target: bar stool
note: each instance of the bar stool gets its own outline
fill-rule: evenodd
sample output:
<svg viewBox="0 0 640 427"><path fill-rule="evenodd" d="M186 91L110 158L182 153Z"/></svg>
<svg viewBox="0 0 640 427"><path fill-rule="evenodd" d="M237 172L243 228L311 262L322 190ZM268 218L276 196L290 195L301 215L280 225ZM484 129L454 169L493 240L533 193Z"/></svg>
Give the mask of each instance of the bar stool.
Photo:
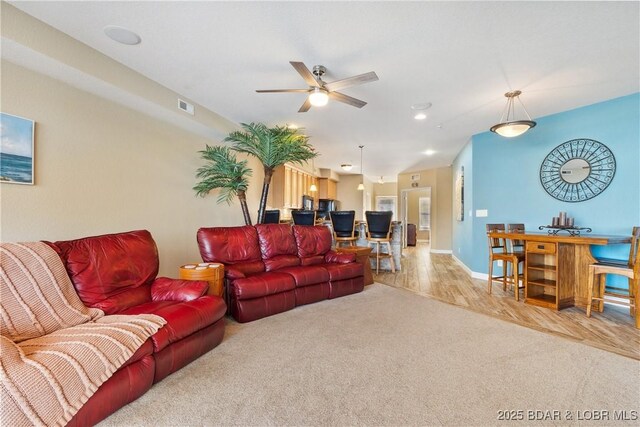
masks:
<svg viewBox="0 0 640 427"><path fill-rule="evenodd" d="M519 258L519 264L522 264L522 267L519 271L519 279L523 281L523 287L524 285L524 272L526 255L525 254L525 241L520 239L507 239L508 247L508 251L521 255ZM506 225L507 233L525 233L525 225L521 223L511 223Z"/></svg>
<svg viewBox="0 0 640 427"><path fill-rule="evenodd" d="M376 253L370 256L376 258L376 274L378 274L380 261L381 258L390 258L391 271L395 273L395 264L390 243L391 239L391 221L393 213L392 211L366 211L365 214L367 223L366 236L367 240L376 244ZM388 247L388 253L380 253L380 245L386 243Z"/></svg>
<svg viewBox="0 0 640 427"><path fill-rule="evenodd" d="M522 276L519 272L518 266L520 262L523 262L525 258L524 252L509 252L507 245L507 239L503 237L491 237L488 233L499 232L505 232L505 224L487 224L486 229L488 235L489 253L488 293L492 294L492 285L493 281L501 281L503 284L503 290L506 291L508 284L514 284L515 301L519 301L519 291L524 288L519 286L519 280ZM503 261L503 274L500 276L493 276L493 265L495 261ZM509 269L509 263L511 264L512 272L511 274L508 273Z"/></svg>
<svg viewBox="0 0 640 427"><path fill-rule="evenodd" d="M291 213L294 225L311 225L311 226L315 225L316 219L316 211L310 210L293 210Z"/></svg>
<svg viewBox="0 0 640 427"><path fill-rule="evenodd" d="M265 210L265 216L264 223L267 224L273 224L271 223L279 224L280 220L280 210Z"/></svg>
<svg viewBox="0 0 640 427"><path fill-rule="evenodd" d="M638 295L640 284L640 227L637 226L632 228L632 238L628 261L605 259L601 259L589 266L588 297L586 314L589 318L591 314L593 299L599 301L598 306L598 311L603 313L605 297L610 296L628 300L628 302L622 302L630 306L630 315L635 317L635 327L640 329L640 318L637 311ZM628 278L629 290L628 294L606 291L606 274L611 274L623 276ZM593 288L597 286L598 290Z"/></svg>
<svg viewBox="0 0 640 427"><path fill-rule="evenodd" d="M349 211L330 211L330 217L333 230L334 238L336 242L336 248L340 246L340 243L347 243L351 246L355 246L357 238L355 228L355 210Z"/></svg>

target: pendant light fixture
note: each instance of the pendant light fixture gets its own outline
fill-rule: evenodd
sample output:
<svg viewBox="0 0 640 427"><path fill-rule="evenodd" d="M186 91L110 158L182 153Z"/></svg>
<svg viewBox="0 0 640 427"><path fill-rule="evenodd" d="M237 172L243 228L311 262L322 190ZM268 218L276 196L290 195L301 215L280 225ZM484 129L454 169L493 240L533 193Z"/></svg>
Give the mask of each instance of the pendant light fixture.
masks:
<svg viewBox="0 0 640 427"><path fill-rule="evenodd" d="M364 177L363 170L363 145L361 145L359 146L361 153L361 166L360 170L361 174L361 181L357 188L357 190L362 191L364 190L364 186L363 181Z"/></svg>
<svg viewBox="0 0 640 427"><path fill-rule="evenodd" d="M490 131L494 132L504 137L515 137L520 135L532 128L536 126L536 122L531 120L531 118L519 97L521 93L520 89L515 91L508 92L504 94L508 99L506 107L502 115L499 123L491 127ZM517 99L526 115L527 119L517 120L515 117L515 103L514 99Z"/></svg>
<svg viewBox="0 0 640 427"><path fill-rule="evenodd" d="M317 191L317 187L315 183L312 183L310 186L309 191L311 192L315 192Z"/></svg>

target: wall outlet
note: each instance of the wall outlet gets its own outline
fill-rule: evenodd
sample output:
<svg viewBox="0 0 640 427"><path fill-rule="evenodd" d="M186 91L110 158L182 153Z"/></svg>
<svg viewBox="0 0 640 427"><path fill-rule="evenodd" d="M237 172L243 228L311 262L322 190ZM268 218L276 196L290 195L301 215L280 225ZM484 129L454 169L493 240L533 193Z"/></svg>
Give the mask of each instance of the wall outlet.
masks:
<svg viewBox="0 0 640 427"><path fill-rule="evenodd" d="M488 210L484 209L480 210L476 210L476 217L487 217L488 215Z"/></svg>
<svg viewBox="0 0 640 427"><path fill-rule="evenodd" d="M460 254L461 253L461 249L459 246L457 249L457 253Z"/></svg>

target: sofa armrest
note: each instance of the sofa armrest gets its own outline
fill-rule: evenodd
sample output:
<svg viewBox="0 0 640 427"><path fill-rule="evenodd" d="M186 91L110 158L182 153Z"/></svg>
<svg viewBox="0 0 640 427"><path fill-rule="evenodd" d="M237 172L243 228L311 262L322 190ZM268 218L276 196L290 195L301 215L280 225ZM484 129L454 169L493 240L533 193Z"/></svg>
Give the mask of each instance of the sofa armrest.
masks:
<svg viewBox="0 0 640 427"><path fill-rule="evenodd" d="M355 262L356 256L352 253L337 253L333 251L329 251L325 256L325 262L330 263L334 263L345 264Z"/></svg>
<svg viewBox="0 0 640 427"><path fill-rule="evenodd" d="M151 296L153 301L192 301L206 294L209 286L208 282L204 281L198 281L171 279L164 277L159 277L151 284Z"/></svg>
<svg viewBox="0 0 640 427"><path fill-rule="evenodd" d="M238 269L231 266L225 266L225 278L232 280L243 278L247 277L246 276L242 271Z"/></svg>

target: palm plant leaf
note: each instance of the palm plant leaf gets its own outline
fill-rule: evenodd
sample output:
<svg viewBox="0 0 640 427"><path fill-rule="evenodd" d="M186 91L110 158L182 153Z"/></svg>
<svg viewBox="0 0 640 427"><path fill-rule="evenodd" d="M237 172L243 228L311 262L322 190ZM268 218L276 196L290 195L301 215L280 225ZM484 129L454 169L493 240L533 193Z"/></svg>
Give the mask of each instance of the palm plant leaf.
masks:
<svg viewBox="0 0 640 427"><path fill-rule="evenodd" d="M225 202L230 204L233 199L240 191L245 192L249 184L248 177L252 176L252 171L247 166L247 160L238 161L236 157L228 147L222 146L211 147L207 145L204 151L200 151L203 159L207 160L207 164L201 167L197 170L196 177L202 180L193 188L198 196L205 197L212 189L220 189L220 194L218 198L218 203Z"/></svg>

